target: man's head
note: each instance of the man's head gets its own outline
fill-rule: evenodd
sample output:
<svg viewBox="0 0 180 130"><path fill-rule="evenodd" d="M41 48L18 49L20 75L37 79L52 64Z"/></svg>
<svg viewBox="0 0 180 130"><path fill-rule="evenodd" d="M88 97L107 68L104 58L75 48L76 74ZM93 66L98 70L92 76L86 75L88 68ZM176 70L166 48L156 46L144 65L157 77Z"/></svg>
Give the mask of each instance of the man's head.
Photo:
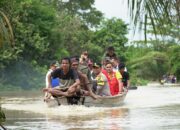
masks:
<svg viewBox="0 0 180 130"><path fill-rule="evenodd" d="M105 66L106 64L107 63L111 61L110 57L105 57L102 61L103 68Z"/></svg>
<svg viewBox="0 0 180 130"><path fill-rule="evenodd" d="M115 57L111 59L112 64L113 62L113 67L117 67L119 63L119 59L116 57Z"/></svg>
<svg viewBox="0 0 180 130"><path fill-rule="evenodd" d="M81 54L80 59L80 63L83 64L87 65L88 57L88 52L87 51L83 51Z"/></svg>
<svg viewBox="0 0 180 130"><path fill-rule="evenodd" d="M108 73L114 72L113 71L113 66L112 62L108 62L105 64L105 68Z"/></svg>
<svg viewBox="0 0 180 130"><path fill-rule="evenodd" d="M71 58L71 68L75 70L79 69L78 68L79 62L77 58Z"/></svg>
<svg viewBox="0 0 180 130"><path fill-rule="evenodd" d="M93 66L93 73L97 75L101 72L101 64L99 63L94 63Z"/></svg>
<svg viewBox="0 0 180 130"><path fill-rule="evenodd" d="M82 60L87 60L88 56L88 52L87 51L83 51L85 52L82 52L81 57L84 59Z"/></svg>
<svg viewBox="0 0 180 130"><path fill-rule="evenodd" d="M113 46L111 46L107 48L107 52L111 57L113 55L115 50Z"/></svg>
<svg viewBox="0 0 180 130"><path fill-rule="evenodd" d="M70 68L70 58L66 57L61 60L61 65L62 69L64 69L65 70Z"/></svg>
<svg viewBox="0 0 180 130"><path fill-rule="evenodd" d="M125 69L125 64L124 63L120 63L118 67L120 72L123 72Z"/></svg>
<svg viewBox="0 0 180 130"><path fill-rule="evenodd" d="M58 66L57 62L55 61L53 61L50 65L50 69L55 70Z"/></svg>

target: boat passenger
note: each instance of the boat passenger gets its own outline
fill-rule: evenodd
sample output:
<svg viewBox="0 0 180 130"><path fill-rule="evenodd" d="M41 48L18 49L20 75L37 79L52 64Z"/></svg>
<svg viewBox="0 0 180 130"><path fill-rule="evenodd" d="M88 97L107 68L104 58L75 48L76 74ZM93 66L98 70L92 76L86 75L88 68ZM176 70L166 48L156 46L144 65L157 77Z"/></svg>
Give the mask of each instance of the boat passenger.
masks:
<svg viewBox="0 0 180 130"><path fill-rule="evenodd" d="M105 57L109 57L111 59L117 57L115 51L114 47L113 46L109 46L106 51L104 55L103 56L103 60Z"/></svg>
<svg viewBox="0 0 180 130"><path fill-rule="evenodd" d="M119 66L119 72L121 73L122 77L123 87L125 88L129 88L130 86L130 77L128 72L126 71L125 70L125 64L124 63L120 63Z"/></svg>
<svg viewBox="0 0 180 130"><path fill-rule="evenodd" d="M112 62L108 62L107 64L106 62L106 73L104 73L106 76L107 77L110 88L111 94L113 96L118 94L122 92L123 91L122 76L118 71L116 72L113 71L113 66Z"/></svg>
<svg viewBox="0 0 180 130"><path fill-rule="evenodd" d="M119 71L119 67L118 69L120 61L117 57L116 57L115 57L111 59L111 61L113 65L113 71L116 71L114 72Z"/></svg>
<svg viewBox="0 0 180 130"><path fill-rule="evenodd" d="M109 57L105 57L102 61L102 65L101 70L103 74L107 75L106 66L107 63L111 62L111 59Z"/></svg>
<svg viewBox="0 0 180 130"><path fill-rule="evenodd" d="M46 74L45 83L46 81L46 88L48 88L48 76L59 66L56 61L55 61L51 63L48 71ZM54 78L56 79L51 79L51 83L52 87L56 87L59 86L59 82L60 83L58 78ZM50 95L46 92L44 98L45 100L48 96L52 96Z"/></svg>
<svg viewBox="0 0 180 130"><path fill-rule="evenodd" d="M61 61L61 68L59 68L53 71L48 77L48 88L44 88L43 91L46 92L47 92L54 96L70 96L74 95L80 82L77 72L75 70L71 69L70 64L70 58L63 58ZM61 83L59 87L52 88L51 82L51 78L59 78L60 82Z"/></svg>
<svg viewBox="0 0 180 130"><path fill-rule="evenodd" d="M92 62L88 56L88 52L86 51L84 51L81 55L79 60L78 71L79 69L82 73L87 75L89 82L91 79L91 73L88 63Z"/></svg>
<svg viewBox="0 0 180 130"><path fill-rule="evenodd" d="M111 94L107 78L106 77L101 71L101 64L99 63L94 63L93 66L93 72L95 76L96 86L96 94L102 96L111 96Z"/></svg>
<svg viewBox="0 0 180 130"><path fill-rule="evenodd" d="M90 96L94 99L98 98L97 97L92 91L92 84L90 80L89 82L87 75L83 73L78 69L79 63L78 59L74 58L71 58L71 68L75 70L75 72L76 70L80 80L80 88L79 86L77 91L79 91L81 95L88 96Z"/></svg>

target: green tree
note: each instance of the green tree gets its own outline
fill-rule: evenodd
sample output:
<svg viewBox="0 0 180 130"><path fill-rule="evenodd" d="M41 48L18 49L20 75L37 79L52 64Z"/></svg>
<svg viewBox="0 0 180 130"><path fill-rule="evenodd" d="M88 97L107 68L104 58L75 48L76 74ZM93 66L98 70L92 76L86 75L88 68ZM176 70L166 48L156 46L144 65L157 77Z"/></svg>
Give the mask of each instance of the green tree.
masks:
<svg viewBox="0 0 180 130"><path fill-rule="evenodd" d="M45 63L44 59L46 58L44 56L48 49L49 45L50 44L48 39L50 38L51 31L55 26L56 20L55 11L52 7L51 5L44 5L44 3L39 0L35 0L27 1L22 0L20 1L16 1L15 5L18 9L16 10L15 8L14 12L13 23L16 41L18 44L16 45L22 49L21 57L27 61L31 62L32 61L38 61L40 65L41 64Z"/></svg>
<svg viewBox="0 0 180 130"><path fill-rule="evenodd" d="M180 55L179 48L180 50L180 45L174 45L168 48L170 49L167 51L167 53L169 56L170 70L169 72L175 74L177 77L177 79L180 79L180 61L179 63L180 59Z"/></svg>
<svg viewBox="0 0 180 130"><path fill-rule="evenodd" d="M78 55L82 52L83 48L84 45L88 43L88 42L91 38L92 33L89 29L85 28L84 29L84 25L82 21L79 17L72 17L64 14L60 14L58 18L58 23L56 27L56 28L53 29L53 31L51 39L53 44L50 45L56 46L57 49L54 49L55 54L57 58L61 58L63 56L67 56ZM61 40L61 43L58 42L60 42L59 39Z"/></svg>
<svg viewBox="0 0 180 130"><path fill-rule="evenodd" d="M126 36L124 36L128 33L127 28L127 24L124 23L121 19L113 18L111 19L107 19L103 21L102 22L99 27L96 31L92 42L93 43L103 48L103 52L105 52L106 48L109 46L114 46L116 50L117 55L124 59L124 54L126 50L126 45L128 40Z"/></svg>
<svg viewBox="0 0 180 130"><path fill-rule="evenodd" d="M103 17L103 16L102 12L98 11L95 7L93 7L95 0L81 1L83 0L69 0L65 1L61 0L53 0L51 1L47 0L47 2L53 4L54 6L58 11L59 12L65 12L70 16L74 16L72 17L77 16L81 18L81 19L87 27L94 27L98 26L100 22Z"/></svg>
<svg viewBox="0 0 180 130"><path fill-rule="evenodd" d="M180 1L178 0L128 0L128 4L130 12L131 19L133 24L138 27L140 24L141 28L143 24L144 26L145 33L146 35L147 26L146 26L148 22L148 18L150 18L151 23L153 26L153 28L156 35L156 31L163 32L166 27L164 24L168 24L169 27L170 25L171 27L172 23L176 23L176 27L180 28L179 27L180 19ZM160 25L158 30L154 27L157 25ZM145 38L146 40L146 36L145 34Z"/></svg>
<svg viewBox="0 0 180 130"><path fill-rule="evenodd" d="M3 47L3 43L8 43L9 42L11 46L14 46L14 37L11 25L8 18L7 17L1 10L0 13L0 47Z"/></svg>
<svg viewBox="0 0 180 130"><path fill-rule="evenodd" d="M3 63L3 67L1 67L0 84L2 90L5 83L6 89L8 85L11 89L15 86L19 88L23 88L27 89L32 88L36 88L43 85L44 81L44 77L48 64L53 60L59 60L60 57L75 55L79 55L83 49L84 45L88 44L90 40L93 33L89 28L88 22L84 19L78 14L79 10L73 14L65 8L61 11L49 1L48 0L44 1L40 0L16 0L12 1L8 0L2 0L0 3L0 7L2 7L3 11L6 12L11 19L10 19L15 36L16 46L14 47L14 51L6 49L5 48L5 52L0 55L0 63ZM9 55L9 53L16 54L14 60L9 60L15 55ZM78 4L82 4L79 1ZM8 59L6 58L8 54ZM2 59L1 57L6 57ZM65 5L62 6L65 7Z"/></svg>

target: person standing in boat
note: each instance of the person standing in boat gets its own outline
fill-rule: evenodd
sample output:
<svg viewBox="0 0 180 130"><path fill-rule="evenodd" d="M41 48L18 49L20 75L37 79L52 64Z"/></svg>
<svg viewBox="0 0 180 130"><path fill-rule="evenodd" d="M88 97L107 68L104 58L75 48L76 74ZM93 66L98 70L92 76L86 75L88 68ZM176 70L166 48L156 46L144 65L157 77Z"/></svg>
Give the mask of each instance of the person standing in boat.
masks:
<svg viewBox="0 0 180 130"><path fill-rule="evenodd" d="M119 73L118 71L116 72L113 71L113 66L112 62L107 62L105 66L106 68L106 73L104 73L106 76L107 77L110 88L111 94L113 96L118 94L122 92L123 92L122 75L121 77L120 71Z"/></svg>
<svg viewBox="0 0 180 130"><path fill-rule="evenodd" d="M120 63L118 69L119 67L119 72L121 73L122 77L123 87L128 89L130 86L130 77L128 72L126 71L125 70L125 64L124 63Z"/></svg>
<svg viewBox="0 0 180 130"><path fill-rule="evenodd" d="M111 94L107 78L106 77L101 71L101 64L99 63L94 63L93 66L93 73L95 76L95 81L93 82L96 82L96 94L102 96L111 96Z"/></svg>
<svg viewBox="0 0 180 130"><path fill-rule="evenodd" d="M48 88L44 88L43 91L43 92L47 92L51 94L53 96L70 96L74 95L77 89L78 85L80 85L80 81L77 73L75 70L71 69L70 62L70 58L63 58L61 61L61 68L58 68L53 71L48 77ZM52 88L51 82L51 78L59 78L61 85L60 83L59 87Z"/></svg>
<svg viewBox="0 0 180 130"><path fill-rule="evenodd" d="M109 46L106 51L104 55L103 54L103 58L104 60L107 56L110 60L118 56L116 55L115 50L113 46Z"/></svg>
<svg viewBox="0 0 180 130"><path fill-rule="evenodd" d="M91 73L88 63L92 62L88 55L88 53L89 52L86 51L82 52L82 53L79 59L78 71L79 69L82 73L87 75L89 82L91 79Z"/></svg>

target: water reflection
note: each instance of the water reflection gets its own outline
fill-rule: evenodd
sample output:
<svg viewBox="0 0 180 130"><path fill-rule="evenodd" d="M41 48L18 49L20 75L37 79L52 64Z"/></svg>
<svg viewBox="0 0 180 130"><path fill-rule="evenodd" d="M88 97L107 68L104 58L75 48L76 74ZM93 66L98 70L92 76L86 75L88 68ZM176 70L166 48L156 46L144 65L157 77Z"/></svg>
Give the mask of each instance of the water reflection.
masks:
<svg viewBox="0 0 180 130"><path fill-rule="evenodd" d="M122 106L113 108L97 107L73 106L63 106L52 108L47 108L42 101L42 96L31 94L34 96L3 96L1 103L3 103L2 106L7 118L5 125L9 130L18 130L22 129L27 130L87 130L170 130L168 129L179 130L180 128L180 93L180 87L175 88L161 87L145 87L141 88L139 87L137 91L129 91L129 92L125 100L125 104Z"/></svg>
<svg viewBox="0 0 180 130"><path fill-rule="evenodd" d="M88 115L80 116L71 116L63 117L48 115L46 115L50 117L48 118L47 119L47 124L51 125L52 122L56 122L58 125L60 122L62 127L63 125L65 130L65 128L69 130L74 130L79 129L77 130L86 129L93 129L103 130L109 128L107 129L117 130L121 130L120 126L119 125L120 119L123 119L124 116L128 115L128 109L120 108L100 108L102 110L97 112L97 108L93 108L95 112L96 113ZM88 109L87 107L86 109Z"/></svg>

